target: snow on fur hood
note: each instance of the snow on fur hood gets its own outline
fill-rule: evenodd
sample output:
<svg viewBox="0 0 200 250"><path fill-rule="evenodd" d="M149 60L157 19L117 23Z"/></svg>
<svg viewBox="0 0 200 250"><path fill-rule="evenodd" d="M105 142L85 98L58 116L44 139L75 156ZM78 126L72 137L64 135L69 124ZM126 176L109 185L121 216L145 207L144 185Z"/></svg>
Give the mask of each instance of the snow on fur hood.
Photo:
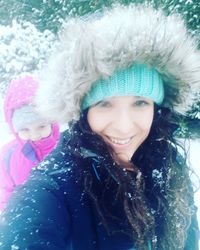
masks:
<svg viewBox="0 0 200 250"><path fill-rule="evenodd" d="M93 14L87 18L79 17L67 20L60 34L60 47L50 60L45 73L41 78L42 83L38 95L37 100L42 112L50 119L67 122L73 119L78 119L80 114L80 104L83 97L91 87L94 82L101 78L106 78L111 75L118 69L126 67L135 63L146 64L158 70L162 75L164 80L165 96L162 106L174 107L176 111L184 114L190 107L195 94L200 88L200 53L197 48L197 41L189 34L183 21L179 15L173 14L167 16L160 10L156 10L149 6L131 4L128 6L121 6L119 5L104 11L98 15Z"/></svg>

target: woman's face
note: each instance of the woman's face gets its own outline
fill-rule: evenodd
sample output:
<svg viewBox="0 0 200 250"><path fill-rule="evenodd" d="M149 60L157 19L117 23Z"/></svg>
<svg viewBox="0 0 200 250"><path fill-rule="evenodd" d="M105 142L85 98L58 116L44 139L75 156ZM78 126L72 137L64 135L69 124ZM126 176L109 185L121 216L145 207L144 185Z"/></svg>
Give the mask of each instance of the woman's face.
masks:
<svg viewBox="0 0 200 250"><path fill-rule="evenodd" d="M25 127L18 131L18 135L21 139L26 140L37 141L39 140L47 137L50 136L52 129L51 124L47 123L33 123L25 126Z"/></svg>
<svg viewBox="0 0 200 250"><path fill-rule="evenodd" d="M126 162L130 161L131 158L140 145L142 144L149 134L153 119L154 113L154 104L152 100L143 97L133 96L121 96L119 97L111 97L103 100L95 105L90 107L87 116L88 122L92 131L101 136L104 141L112 148L117 155L119 159Z"/></svg>

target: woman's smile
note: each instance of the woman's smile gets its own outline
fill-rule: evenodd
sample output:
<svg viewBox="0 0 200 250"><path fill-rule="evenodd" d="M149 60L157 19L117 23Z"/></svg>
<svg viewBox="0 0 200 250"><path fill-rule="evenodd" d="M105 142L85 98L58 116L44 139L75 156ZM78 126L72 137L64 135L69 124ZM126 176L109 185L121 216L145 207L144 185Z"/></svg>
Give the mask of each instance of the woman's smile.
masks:
<svg viewBox="0 0 200 250"><path fill-rule="evenodd" d="M126 138L120 138L109 136L105 136L107 139L108 143L112 146L117 148L118 147L122 149L122 148L126 148L131 142L134 136L133 136Z"/></svg>

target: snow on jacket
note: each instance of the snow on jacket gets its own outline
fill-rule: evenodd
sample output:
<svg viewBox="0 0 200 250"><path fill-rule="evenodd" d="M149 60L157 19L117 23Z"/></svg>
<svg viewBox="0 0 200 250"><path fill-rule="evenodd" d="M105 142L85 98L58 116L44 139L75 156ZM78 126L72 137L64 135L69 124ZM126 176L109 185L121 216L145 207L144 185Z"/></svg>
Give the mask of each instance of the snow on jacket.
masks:
<svg viewBox="0 0 200 250"><path fill-rule="evenodd" d="M0 225L0 249L5 250L12 248L15 249L52 250L134 250L132 239L127 235L121 232L126 228L126 219L123 214L120 204L115 198L117 183L113 178L112 183L106 194L106 200L113 213L113 217L108 217L107 221L115 233L108 234L101 222L94 203L88 196L84 189L84 185L81 178L84 164L91 166L91 172L94 178L96 178L95 187L96 192L100 194L105 186L104 174L108 173L100 170L105 168L101 165L98 169L99 163L92 152L87 154L87 149L82 148L84 156L78 160L79 164L75 163L76 151L74 147L70 146L67 132L65 132L57 148L46 159L40 167L33 169L29 179L23 186L19 187L10 200L7 208L2 215ZM184 250L197 250L197 237L195 232L197 227L196 215L194 214L190 228L188 230L188 235L186 244ZM116 224L114 216L119 216L120 222Z"/></svg>
<svg viewBox="0 0 200 250"><path fill-rule="evenodd" d="M52 124L52 132L50 136L34 142L30 141L26 141L19 138L17 134L14 130L12 123L12 115L14 110L20 108L24 105L31 103L33 98L36 93L37 87L37 83L33 78L28 76L11 82L8 89L4 102L4 111L5 119L11 130L15 138L1 149L0 158L0 211L4 208L8 199L15 188L17 186L21 184L26 180L29 175L30 170L46 157L55 147L59 138L60 133L58 124Z"/></svg>

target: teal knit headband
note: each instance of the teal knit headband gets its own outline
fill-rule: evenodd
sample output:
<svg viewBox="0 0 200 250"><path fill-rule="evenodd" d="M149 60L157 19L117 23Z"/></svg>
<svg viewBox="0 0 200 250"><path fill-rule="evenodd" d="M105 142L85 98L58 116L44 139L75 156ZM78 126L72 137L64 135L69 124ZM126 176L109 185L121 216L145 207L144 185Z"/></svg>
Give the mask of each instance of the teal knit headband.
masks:
<svg viewBox="0 0 200 250"><path fill-rule="evenodd" d="M111 76L107 79L101 79L95 83L93 85L89 91L84 97L82 102L81 109L83 110L93 105L106 98L116 96L129 96L131 95L136 96L140 96L151 99L157 104L161 104L164 98L164 92L163 81L161 76L156 69L150 68L146 65L135 64L128 68L119 70L117 71Z"/></svg>

